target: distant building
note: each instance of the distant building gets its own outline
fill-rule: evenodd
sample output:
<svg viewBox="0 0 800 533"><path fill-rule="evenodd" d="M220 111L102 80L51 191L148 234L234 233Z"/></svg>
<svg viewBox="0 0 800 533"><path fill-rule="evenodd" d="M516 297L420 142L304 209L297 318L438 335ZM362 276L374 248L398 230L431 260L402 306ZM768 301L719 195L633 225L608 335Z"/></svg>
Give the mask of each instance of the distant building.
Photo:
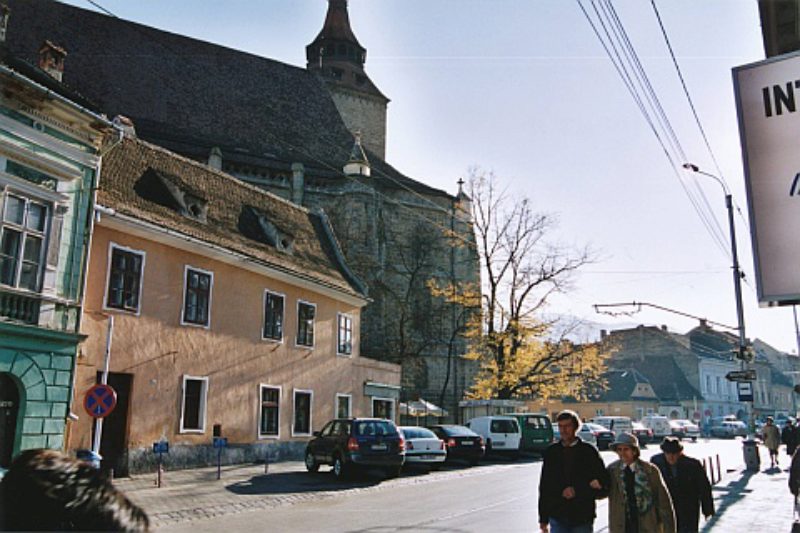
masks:
<svg viewBox="0 0 800 533"><path fill-rule="evenodd" d="M759 0L758 2L765 53L768 58L800 49L800 0Z"/></svg>
<svg viewBox="0 0 800 533"><path fill-rule="evenodd" d="M112 123L90 110L87 100L60 82L67 51L45 38L38 43L32 61L25 61L11 54L7 46L9 10L0 4L0 209L0 467L7 467L13 457L23 450L35 448L62 448L72 398L75 360L83 337L79 332L93 196L99 173L100 154L106 142L116 138Z"/></svg>
<svg viewBox="0 0 800 533"><path fill-rule="evenodd" d="M117 475L153 468L152 443L166 439L170 445L169 462L172 468L208 464L214 459L212 436L228 437L225 462L241 462L267 458L300 458L312 432L333 417L370 416L396 419L400 388L400 366L361 357L361 310L367 301L363 285L347 266L324 213L303 208L207 166L129 136L103 158L103 180L98 194L83 331L88 337L78 361L76 387L81 392L92 386L103 372L107 342L111 334L109 383L118 391L117 408L104 420L100 452L106 468L113 468ZM90 448L93 433L92 420L83 414L70 433L69 448Z"/></svg>

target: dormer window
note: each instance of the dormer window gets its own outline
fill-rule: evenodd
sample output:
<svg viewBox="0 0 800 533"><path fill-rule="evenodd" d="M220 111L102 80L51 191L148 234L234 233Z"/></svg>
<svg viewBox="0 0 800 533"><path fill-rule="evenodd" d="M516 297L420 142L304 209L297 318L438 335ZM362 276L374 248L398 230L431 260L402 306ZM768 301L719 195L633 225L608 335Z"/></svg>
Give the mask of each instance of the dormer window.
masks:
<svg viewBox="0 0 800 533"><path fill-rule="evenodd" d="M248 237L259 242L266 244L275 248L279 251L289 254L293 253L294 237L290 234L277 227L269 218L267 214L256 208L249 206L245 206L240 216L239 227L243 234Z"/></svg>
<svg viewBox="0 0 800 533"><path fill-rule="evenodd" d="M198 193L190 190L182 184L178 177L165 174L150 167L141 177L134 187L134 189L140 197L176 211L186 217L202 223L207 223L208 201Z"/></svg>

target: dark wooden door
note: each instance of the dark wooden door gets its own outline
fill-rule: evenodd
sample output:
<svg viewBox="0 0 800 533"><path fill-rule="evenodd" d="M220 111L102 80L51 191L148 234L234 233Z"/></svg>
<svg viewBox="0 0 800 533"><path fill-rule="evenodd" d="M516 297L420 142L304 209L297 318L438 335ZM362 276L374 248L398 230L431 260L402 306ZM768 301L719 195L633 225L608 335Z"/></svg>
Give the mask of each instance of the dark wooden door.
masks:
<svg viewBox="0 0 800 533"><path fill-rule="evenodd" d="M100 449L100 454L103 458L101 465L101 470L106 471L113 470L114 477L123 477L128 476L128 437L130 396L132 387L133 375L122 373L109 373L107 383L117 392L117 404L111 414L104 418ZM97 377L97 383L101 383L102 373L98 372Z"/></svg>
<svg viewBox="0 0 800 533"><path fill-rule="evenodd" d="M16 383L8 373L0 373L0 467L7 468L10 464L12 459L16 434L19 405L19 389Z"/></svg>

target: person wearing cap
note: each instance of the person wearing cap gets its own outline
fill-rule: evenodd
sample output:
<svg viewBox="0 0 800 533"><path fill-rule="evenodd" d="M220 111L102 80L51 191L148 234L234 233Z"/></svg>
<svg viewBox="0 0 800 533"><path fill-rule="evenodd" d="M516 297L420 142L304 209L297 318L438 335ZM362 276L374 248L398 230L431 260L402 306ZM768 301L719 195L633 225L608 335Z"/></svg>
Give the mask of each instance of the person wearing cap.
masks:
<svg viewBox="0 0 800 533"><path fill-rule="evenodd" d="M640 450L638 440L632 433L621 432L610 446L620 458L608 466L610 480L609 503L609 533L673 533L677 531L673 503L658 467L640 459Z"/></svg>
<svg viewBox="0 0 800 533"><path fill-rule="evenodd" d="M660 447L663 452L652 457L650 461L659 468L672 498L677 521L677 532L682 533L695 532L699 531L698 525L700 510L707 520L715 514L711 485L700 461L687 456L683 452L683 446L677 437L666 436Z"/></svg>
<svg viewBox="0 0 800 533"><path fill-rule="evenodd" d="M559 533L591 533L596 515L596 499L604 498L608 493L609 479L602 459L597 449L592 445L581 440L576 434L580 426L580 420L574 411L566 410L558 414L556 418L561 437L560 441L548 447L544 452L542 469L539 486L539 524L542 532Z"/></svg>

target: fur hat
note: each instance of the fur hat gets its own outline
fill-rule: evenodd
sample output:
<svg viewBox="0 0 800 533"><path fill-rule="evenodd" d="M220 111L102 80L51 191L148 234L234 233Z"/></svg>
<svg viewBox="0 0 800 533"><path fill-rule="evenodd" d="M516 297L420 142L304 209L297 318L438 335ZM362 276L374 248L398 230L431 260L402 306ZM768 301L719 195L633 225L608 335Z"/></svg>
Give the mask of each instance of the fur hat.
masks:
<svg viewBox="0 0 800 533"><path fill-rule="evenodd" d="M609 445L610 449L616 451L617 446L628 446L638 451L639 451L639 443L637 437L631 433L627 432L620 432L616 437L615 441Z"/></svg>
<svg viewBox="0 0 800 533"><path fill-rule="evenodd" d="M670 436L666 436L660 446L661 450L666 453L679 453L683 450L683 446L680 441L677 437Z"/></svg>

